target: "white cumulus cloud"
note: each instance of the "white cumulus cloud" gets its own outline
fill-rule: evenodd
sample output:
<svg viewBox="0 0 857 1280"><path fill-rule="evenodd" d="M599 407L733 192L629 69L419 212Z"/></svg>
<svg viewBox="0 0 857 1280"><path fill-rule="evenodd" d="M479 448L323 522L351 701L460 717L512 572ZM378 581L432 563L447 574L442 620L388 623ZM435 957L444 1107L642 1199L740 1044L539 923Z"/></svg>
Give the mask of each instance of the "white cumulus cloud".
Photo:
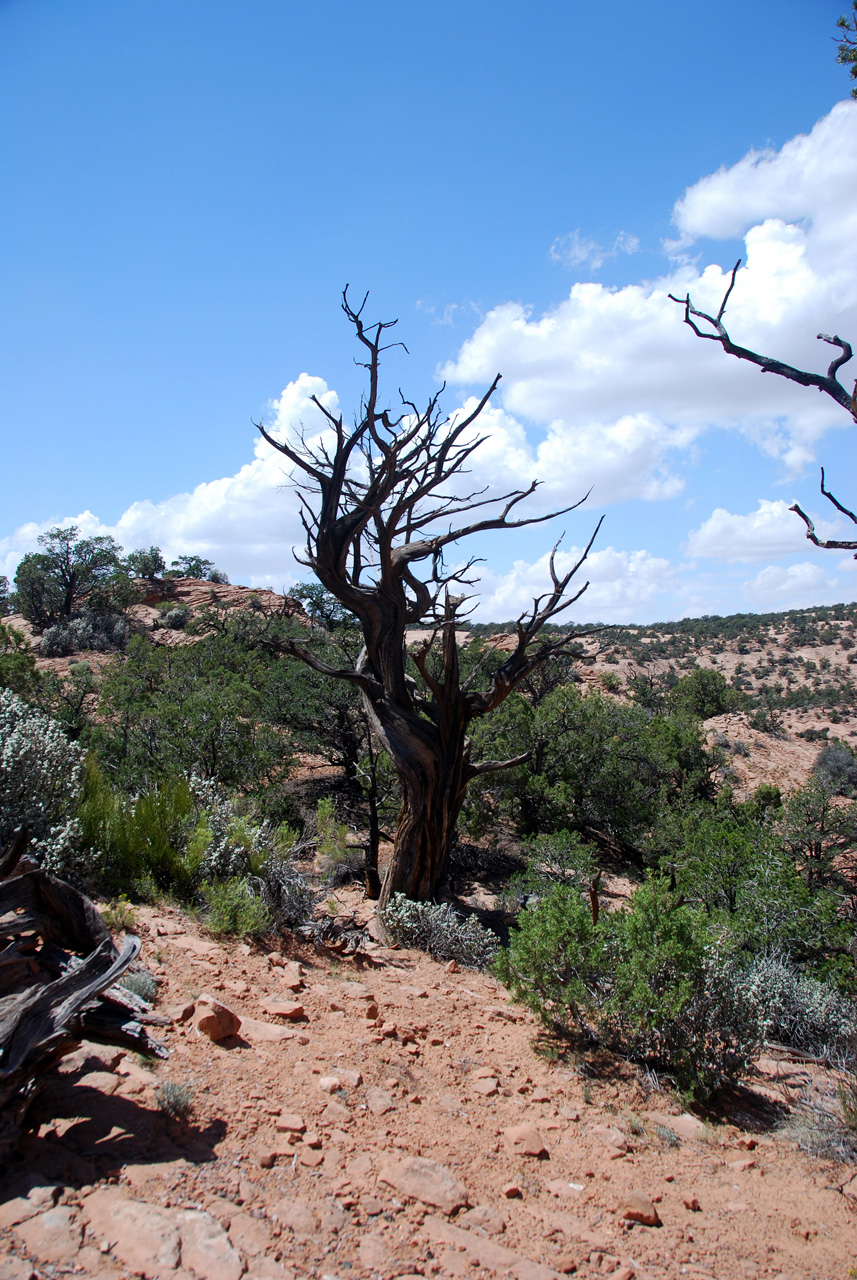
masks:
<svg viewBox="0 0 857 1280"><path fill-rule="evenodd" d="M676 255L659 278L612 289L591 281L576 282L561 302L538 315L520 302L502 302L485 315L442 374L459 389L465 410L472 392L503 372L499 395L479 424L488 437L472 459L468 487L505 491L543 480L530 511L569 505L593 487L593 508L640 498L653 502L674 497L689 481L700 436L717 431L740 433L785 472L800 472L815 456L823 433L853 424L830 399L726 356L716 343L699 341L682 322L682 310L667 295L691 293L697 306L715 311L728 284L732 263L704 265L700 241L744 235L746 251L726 317L734 341L806 368L825 369L832 351L814 338L819 331L857 336L857 102L840 103L809 132L775 151L755 152L692 185L675 204ZM706 612L706 592L719 599L744 593L751 604L782 608L848 594L853 570L809 550L786 503L764 500L748 515L719 508L688 536L685 552L713 563L704 578L645 549L608 548L594 552L587 567L593 584L573 616L608 619L671 616L683 600ZM109 532L128 549L158 543L169 557L188 552L206 555L236 579L255 585L287 586L305 575L291 555L304 541L287 460L258 438L239 471L159 502L135 501L111 527L89 511L25 525L0 540L0 571L12 576L20 555L35 549L38 533L56 523L77 523L85 533ZM322 379L303 373L272 404L270 428L277 439L323 440L328 427L313 398L335 413L338 398ZM545 557L531 563L521 558L506 574L492 565L483 573L481 617L513 617L548 583ZM609 255L637 251L636 239L623 231L608 248L577 231L555 241L551 255L571 266L597 266ZM792 556L803 546L806 562L786 566L766 565L746 583L727 563Z"/></svg>
<svg viewBox="0 0 857 1280"><path fill-rule="evenodd" d="M527 424L529 430L563 438L598 471L614 472L615 426L621 422L646 420L648 466L635 472L644 486L651 475L659 477L648 496L671 495L683 480L677 448L687 453L700 433L719 428L740 432L789 471L799 472L815 457L817 442L826 430L850 425L847 415L831 400L725 355L717 344L695 338L669 294L691 294L697 307L715 312L728 285L732 263L699 268L683 260L657 281L612 289L593 282L575 283L566 299L539 316L517 301L493 308L442 373L449 382L467 386L486 383L500 369L502 408ZM752 153L736 165L701 180L676 203L674 216L684 247L699 237L745 235L746 259L738 275L726 318L734 341L807 368L825 370L833 351L815 339L819 331L857 334L857 299L852 286L857 267L857 102L841 103L808 134L787 144L778 152ZM601 248L577 233L554 244L554 256L593 263ZM609 491L600 500L615 500Z"/></svg>
<svg viewBox="0 0 857 1280"><path fill-rule="evenodd" d="M729 562L758 562L774 556L793 555L806 550L806 526L785 501L760 499L757 510L745 515L732 513L723 508L716 508L707 520L689 534L684 550L689 557L707 557ZM816 532L821 539L849 539L852 532L842 517L828 519L811 512Z"/></svg>
<svg viewBox="0 0 857 1280"><path fill-rule="evenodd" d="M838 603L843 600L843 591L849 591L850 587L843 587L838 576L832 575L824 562L801 562L790 566L768 565L753 578L743 584L744 597L751 603L754 609L767 608L774 610Z"/></svg>
<svg viewBox="0 0 857 1280"><path fill-rule="evenodd" d="M573 592L589 581L589 586L580 601L559 617L578 622L595 619L605 622L620 621L645 615L651 619L667 611L666 599L675 583L675 570L668 560L652 556L647 550L622 551L611 546L591 553L568 589ZM506 574L497 575L485 570L481 578L479 603L474 615L477 620L510 620L531 609L534 598L550 590L549 552L532 562L518 560ZM558 575L569 571L582 552L582 548L573 547L557 553L555 564Z"/></svg>
<svg viewBox="0 0 857 1280"><path fill-rule="evenodd" d="M110 534L127 550L154 544L162 547L167 561L181 554L200 554L249 585L279 587L299 580L306 573L295 561L291 548L303 546L304 534L299 521L297 497L289 485L291 464L260 437L255 440L254 457L233 475L201 483L193 491L176 494L158 503L146 499L133 503L112 526L88 511L60 516L37 523L27 523L0 541L0 570L11 579L22 555L38 549L37 536L54 525L77 525L83 535ZM276 439L296 438L303 429L309 443L319 440L327 424L310 397L314 395L333 413L339 406L335 395L322 379L303 374L287 386L273 405L269 431Z"/></svg>

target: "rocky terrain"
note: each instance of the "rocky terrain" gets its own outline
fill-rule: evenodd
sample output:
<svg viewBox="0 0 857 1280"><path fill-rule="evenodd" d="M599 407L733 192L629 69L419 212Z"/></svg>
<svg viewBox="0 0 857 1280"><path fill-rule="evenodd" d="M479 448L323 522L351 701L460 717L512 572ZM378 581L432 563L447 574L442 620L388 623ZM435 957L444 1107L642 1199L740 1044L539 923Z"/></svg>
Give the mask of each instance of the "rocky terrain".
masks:
<svg viewBox="0 0 857 1280"><path fill-rule="evenodd" d="M589 1067L545 1051L533 1021L492 978L372 943L354 957L303 948L285 956L248 943L217 943L177 909L139 907L136 924L146 965L159 984L156 1009L172 1019L165 1035L171 1057L156 1064L88 1043L64 1061L36 1106L34 1129L0 1186L1 1280L76 1274L114 1280L129 1276L191 1280L291 1277L514 1276L518 1280L548 1280L559 1275L673 1278L844 1277L857 1257L857 1176L853 1168L799 1150L798 1139L820 1097L833 1093L836 1079L817 1064L764 1057L726 1112L703 1119L689 1114L629 1065L611 1058Z"/></svg>
<svg viewBox="0 0 857 1280"><path fill-rule="evenodd" d="M857 1174L818 1133L838 1087L836 1074L820 1063L773 1050L716 1113L690 1115L654 1078L609 1055L584 1062L549 1040L492 977L370 942L354 955L282 940L283 955L257 943L214 940L194 918L169 906L135 908L143 965L159 984L155 1010L169 1019L164 1063L85 1043L59 1066L33 1110L33 1131L0 1176L0 1280L67 1275L158 1280L387 1279L394 1277L506 1277L545 1280L561 1275L668 1280L834 1279L857 1269ZM857 736L857 716L846 695L854 669L851 616L802 639L795 623L772 624L761 638L670 645L645 633L590 637L580 677L618 696L635 672L656 675L711 665L752 693L775 675L809 686L823 678L846 691L836 705L787 708L775 735L754 729L750 711L713 718L705 729L724 752L724 774L740 795L769 780L787 789L807 778L825 732L848 740ZM247 589L178 581L170 597L196 611L217 595L244 604ZM366 927L372 910L357 889L343 888L331 907ZM38 662L60 672L81 657L98 666L112 655L88 653ZM148 629L161 617L154 597L134 608ZM187 642L185 632L157 626L152 636L165 644ZM615 875L604 891L623 893Z"/></svg>

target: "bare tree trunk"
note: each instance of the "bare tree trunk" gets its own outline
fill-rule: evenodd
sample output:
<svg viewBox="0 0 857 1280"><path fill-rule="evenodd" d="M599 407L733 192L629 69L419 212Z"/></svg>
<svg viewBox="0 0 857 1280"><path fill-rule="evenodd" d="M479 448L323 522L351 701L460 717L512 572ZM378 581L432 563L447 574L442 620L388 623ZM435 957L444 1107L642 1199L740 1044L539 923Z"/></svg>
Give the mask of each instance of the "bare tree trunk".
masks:
<svg viewBox="0 0 857 1280"><path fill-rule="evenodd" d="M379 905L382 910L396 892L413 900L422 901L433 899L446 874L455 836L457 822L465 796L466 744L462 741L450 754L440 753L421 770L410 770L403 778L403 799L396 830L394 852L384 876Z"/></svg>
<svg viewBox="0 0 857 1280"><path fill-rule="evenodd" d="M433 638L414 654L415 662L433 700L419 711L389 717L386 704L373 709L374 721L378 724L402 787L402 803L398 818L393 857L385 872L379 905L381 911L396 892L416 901L433 900L446 875L467 786L473 775L468 730L475 711L461 685L459 655L455 632L457 600L446 596L441 634L442 672L431 672L428 664Z"/></svg>
<svg viewBox="0 0 857 1280"><path fill-rule="evenodd" d="M379 872L379 861L380 827L376 792L371 790L368 797L368 841L365 856L365 886L367 897L371 900L376 900L380 897L381 883Z"/></svg>
<svg viewBox="0 0 857 1280"><path fill-rule="evenodd" d="M518 763L522 760L470 762L469 723L493 711L532 670L568 649L572 636L539 640L543 627L578 600L588 584L569 595L569 586L589 554L601 521L575 562L564 573L556 570L557 542L549 558L549 585L517 619L514 649L482 688L470 686L475 672L462 685L455 634L456 612L468 596L452 597L452 586L469 588L474 559L449 567L443 556L455 544L490 531L522 529L577 509L585 497L563 509L520 517L519 505L536 492L538 481L492 498L481 489L462 494L456 487L471 455L483 440L475 425L499 385L499 376L471 411L444 419L436 393L422 412L403 396L400 411L382 407L378 373L388 322L368 326L350 303L345 290L342 305L364 352L369 385L353 430L317 398L312 398L326 425L325 442L311 447L303 436L280 439L258 424L265 441L291 462L307 539L303 562L360 627L364 645L357 660L338 667L322 660L304 643L271 635L265 643L273 650L297 657L322 674L349 682L361 692L372 732L387 751L403 792L392 860L381 884L380 909L399 891L415 901L433 898L445 874L467 785L476 776ZM430 639L413 655L423 687L408 672L407 630L422 623L433 629ZM442 637L442 662L429 662L433 641Z"/></svg>

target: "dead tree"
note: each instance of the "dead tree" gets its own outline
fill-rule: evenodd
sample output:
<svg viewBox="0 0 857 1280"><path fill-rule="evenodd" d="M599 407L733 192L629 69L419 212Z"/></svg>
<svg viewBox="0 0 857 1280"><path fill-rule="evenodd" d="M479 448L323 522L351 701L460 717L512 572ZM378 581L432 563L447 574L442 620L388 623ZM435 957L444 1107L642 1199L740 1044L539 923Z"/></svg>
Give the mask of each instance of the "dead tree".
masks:
<svg viewBox="0 0 857 1280"><path fill-rule="evenodd" d="M757 365L763 373L772 373L804 386L813 387L831 397L857 421L857 379L850 395L838 380L838 370L852 358L853 353L851 345L837 335L817 334L818 339L839 348L839 355L832 360L825 375L805 371L773 358L761 355L732 341L723 322L726 306L735 284L737 273L741 263L740 258L732 270L730 282L716 316L703 312L693 306L689 293L682 299L670 294L670 299L684 307L684 321L699 338L718 342L726 353ZM796 502L791 508L803 521L806 527L806 538L820 548L857 551L857 541L845 540L822 540L816 535L813 522ZM825 486L824 468L821 472L821 493L844 515L857 525L857 515L841 504ZM711 332L699 328L698 320L711 326Z"/></svg>
<svg viewBox="0 0 857 1280"><path fill-rule="evenodd" d="M547 515L513 518L520 503L534 493L538 482L494 498L482 490L459 497L451 487L482 440L472 430L497 387L499 374L473 411L457 418L444 417L436 393L422 410L403 397L398 413L381 406L379 377L384 335L395 322L364 323L362 306L352 309L345 289L342 306L364 350L368 384L354 428L313 398L326 420L326 435L311 448L303 435L298 443L277 440L259 423L263 437L293 464L307 542L302 562L359 623L364 643L356 663L335 668L295 640L278 646L333 679L348 680L360 690L373 731L389 756L403 792L392 855L380 891L381 907L398 891L415 900L432 899L444 877L467 784L475 777L521 761L472 761L468 729L473 720L494 710L529 672L568 645L569 636L536 642L545 623L580 598L588 583L569 596L569 585L586 559L602 521L568 573L556 572L556 546L550 558L551 588L518 620L516 646L481 690L461 682L456 631L467 594L456 595L476 561L455 569L446 564L443 553L454 544L485 531L523 528L575 509L582 501ZM431 629L429 638L412 654L420 682L408 672L407 629L421 624ZM474 522L458 522L476 508L494 508Z"/></svg>
<svg viewBox="0 0 857 1280"><path fill-rule="evenodd" d="M0 1158L5 1157L20 1138L28 1109L44 1083L49 1069L84 1038L167 1057L167 1050L150 1036L142 1022L165 1025L165 1020L148 1013L148 1004L115 984L139 953L139 939L128 936L120 952L93 904L76 889L30 864L19 870L27 842L25 831L18 829L6 853L0 850Z"/></svg>

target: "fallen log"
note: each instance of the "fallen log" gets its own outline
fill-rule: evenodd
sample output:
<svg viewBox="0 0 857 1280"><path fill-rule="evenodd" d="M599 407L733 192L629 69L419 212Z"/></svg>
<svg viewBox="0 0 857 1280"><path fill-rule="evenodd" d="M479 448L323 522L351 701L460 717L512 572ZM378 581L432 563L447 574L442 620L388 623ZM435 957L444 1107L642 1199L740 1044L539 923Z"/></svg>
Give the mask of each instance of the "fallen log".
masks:
<svg viewBox="0 0 857 1280"><path fill-rule="evenodd" d="M77 889L24 860L27 832L19 827L5 853L0 850L0 1158L15 1146L24 1130L27 1111L58 1060L86 1038L166 1058L167 1048L151 1037L142 1020L163 1023L148 1013L148 1003L115 984L140 952L140 941L129 934L119 950L93 903Z"/></svg>

